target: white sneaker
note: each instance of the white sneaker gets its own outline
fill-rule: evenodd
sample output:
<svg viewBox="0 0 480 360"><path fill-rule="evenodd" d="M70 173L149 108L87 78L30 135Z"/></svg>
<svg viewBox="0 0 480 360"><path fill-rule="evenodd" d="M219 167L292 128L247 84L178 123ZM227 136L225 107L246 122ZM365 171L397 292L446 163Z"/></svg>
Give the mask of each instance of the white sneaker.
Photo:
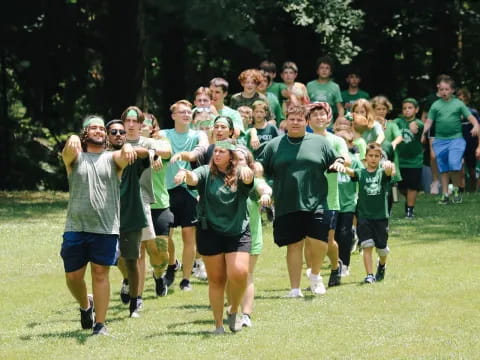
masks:
<svg viewBox="0 0 480 360"><path fill-rule="evenodd" d="M440 187L439 181L435 181L431 183L430 188L430 194L434 195L438 195L439 193L439 185Z"/></svg>
<svg viewBox="0 0 480 360"><path fill-rule="evenodd" d="M252 324L250 316L246 314L243 314L241 319L242 327L252 327Z"/></svg>
<svg viewBox="0 0 480 360"><path fill-rule="evenodd" d="M285 298L303 298L304 296L300 289L291 289L288 294L283 297Z"/></svg>
<svg viewBox="0 0 480 360"><path fill-rule="evenodd" d="M208 278L206 271L205 265L203 261L204 260L199 259L197 260L196 261L196 265L193 270L193 276L201 280L207 280Z"/></svg>
<svg viewBox="0 0 480 360"><path fill-rule="evenodd" d="M325 286L324 286L322 278L320 275L316 276L310 274L310 289L314 295L324 295L326 292Z"/></svg>
<svg viewBox="0 0 480 360"><path fill-rule="evenodd" d="M341 273L341 277L345 277L350 275L349 268L348 266L344 265L342 265Z"/></svg>

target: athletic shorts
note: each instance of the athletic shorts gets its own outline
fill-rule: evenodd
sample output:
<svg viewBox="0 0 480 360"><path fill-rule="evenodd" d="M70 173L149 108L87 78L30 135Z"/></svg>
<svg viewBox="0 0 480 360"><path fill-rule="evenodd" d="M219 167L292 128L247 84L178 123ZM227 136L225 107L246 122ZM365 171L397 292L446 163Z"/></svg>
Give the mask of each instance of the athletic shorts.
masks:
<svg viewBox="0 0 480 360"><path fill-rule="evenodd" d="M359 239L360 247L362 248L375 247L378 249L387 249L388 233L389 230L388 225L388 219L375 220L363 219L359 218L357 226L357 234Z"/></svg>
<svg viewBox="0 0 480 360"><path fill-rule="evenodd" d="M338 211L336 210L325 210L325 220L329 225L329 229L331 230L335 230L336 228L338 216Z"/></svg>
<svg viewBox="0 0 480 360"><path fill-rule="evenodd" d="M154 227L151 214L150 204L146 203L144 203L144 210L148 225L144 228L142 230L142 234L141 241L145 241L154 239L156 236Z"/></svg>
<svg viewBox="0 0 480 360"><path fill-rule="evenodd" d="M422 189L422 168L400 168L400 171L402 179L398 184L398 188L402 190L416 190L418 191Z"/></svg>
<svg viewBox="0 0 480 360"><path fill-rule="evenodd" d="M181 186L168 190L170 198L170 209L174 216L174 222L172 227L178 227L176 226L187 227L195 226L198 222L197 209L197 199L192 196L187 190L187 189Z"/></svg>
<svg viewBox="0 0 480 360"><path fill-rule="evenodd" d="M212 229L203 230L197 227L197 251L203 256L208 256L234 252L245 252L249 253L251 249L251 240L249 228L243 233L235 236L231 236L219 233Z"/></svg>
<svg viewBox="0 0 480 360"><path fill-rule="evenodd" d="M174 221L174 217L172 213L168 207L164 209L151 209L151 215L156 236L168 236Z"/></svg>
<svg viewBox="0 0 480 360"><path fill-rule="evenodd" d="M120 256L126 259L131 260L137 259L139 258L141 238L142 238L142 230L137 231L125 232L120 232L119 242L120 252Z"/></svg>
<svg viewBox="0 0 480 360"><path fill-rule="evenodd" d="M440 173L443 173L451 171L460 171L462 168L462 163L463 155L465 150L466 144L465 140L461 138L447 140L435 139L433 143L433 149L435 153L437 163Z"/></svg>
<svg viewBox="0 0 480 360"><path fill-rule="evenodd" d="M119 257L118 240L119 236L110 234L100 234L85 232L65 232L63 235L63 240L60 254L63 259L65 272L67 273L79 270L90 262L100 265L108 266L115 265Z"/></svg>
<svg viewBox="0 0 480 360"><path fill-rule="evenodd" d="M313 212L302 211L286 214L275 218L273 224L273 228L274 242L280 247L292 244L302 240L307 236L311 238L326 242L328 242L328 233L330 229L330 217L325 215L323 210L320 210Z"/></svg>

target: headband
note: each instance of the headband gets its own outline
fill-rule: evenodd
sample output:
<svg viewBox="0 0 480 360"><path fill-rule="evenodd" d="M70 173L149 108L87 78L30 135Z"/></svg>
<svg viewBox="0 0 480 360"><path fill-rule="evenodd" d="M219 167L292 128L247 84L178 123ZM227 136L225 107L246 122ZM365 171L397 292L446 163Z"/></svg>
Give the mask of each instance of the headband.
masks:
<svg viewBox="0 0 480 360"><path fill-rule="evenodd" d="M236 146L231 143L232 142L227 141L223 140L225 141L218 141L215 143L215 147L219 147L220 148L229 150L234 151L236 150Z"/></svg>
<svg viewBox="0 0 480 360"><path fill-rule="evenodd" d="M151 119L145 118L143 122L143 124L149 126L153 127L153 123Z"/></svg>
<svg viewBox="0 0 480 360"><path fill-rule="evenodd" d="M127 117L130 116L138 118L138 114L136 110L132 109L130 109L127 113L126 115Z"/></svg>
<svg viewBox="0 0 480 360"><path fill-rule="evenodd" d="M227 119L223 117L217 117L214 122L214 124L219 123L225 124L226 126L230 128L230 125Z"/></svg>
<svg viewBox="0 0 480 360"><path fill-rule="evenodd" d="M84 120L83 124L83 128L85 128L91 125L99 125L105 127L104 120L99 117L93 116L95 117L91 117Z"/></svg>

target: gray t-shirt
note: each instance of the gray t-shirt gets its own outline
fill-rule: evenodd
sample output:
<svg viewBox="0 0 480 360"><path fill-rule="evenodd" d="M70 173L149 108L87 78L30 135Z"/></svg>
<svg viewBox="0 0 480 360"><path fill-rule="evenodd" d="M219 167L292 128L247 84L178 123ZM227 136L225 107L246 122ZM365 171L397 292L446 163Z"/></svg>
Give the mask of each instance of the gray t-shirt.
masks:
<svg viewBox="0 0 480 360"><path fill-rule="evenodd" d="M70 195L67 213L67 218L65 228L65 232L86 232L102 234L119 234L120 193L120 189L119 185L120 181L117 175L117 167L114 161L112 152L94 153L86 153L82 152L78 156L72 167L72 171L68 177Z"/></svg>

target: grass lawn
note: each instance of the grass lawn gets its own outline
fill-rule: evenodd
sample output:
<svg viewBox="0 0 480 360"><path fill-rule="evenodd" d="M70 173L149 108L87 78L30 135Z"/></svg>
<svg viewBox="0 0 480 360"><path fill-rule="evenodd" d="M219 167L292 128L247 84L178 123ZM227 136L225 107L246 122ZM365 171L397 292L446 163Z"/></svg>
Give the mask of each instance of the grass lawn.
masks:
<svg viewBox="0 0 480 360"><path fill-rule="evenodd" d="M326 296L315 298L305 291L305 299L284 299L288 286L284 249L273 245L271 225L264 228L265 240L264 251L257 264L256 279L257 290L252 327L239 333L216 337L207 334L213 329L213 318L208 306L207 282L193 281L193 292L183 293L178 289L178 279L167 298L154 298L154 282L149 274L144 295L145 308L140 319L128 319L128 308L119 301L121 276L115 267L111 272L112 295L107 321L110 337L90 337L90 331L80 330L78 307L65 286L62 262L59 253L68 197L66 193L0 193L0 248L1 300L0 359L314 359L480 359L480 194L464 196L464 204L443 206L436 204L436 198L426 195L420 196L417 208L417 218L412 221L403 219L403 203L395 204L389 242L391 250L385 282L367 286L360 284L365 275L360 255L353 255L351 275L344 279L342 286L328 290ZM329 271L326 264L322 272L326 283ZM301 286L305 287L309 284L304 276ZM176 245L180 250L181 244L177 233Z"/></svg>

